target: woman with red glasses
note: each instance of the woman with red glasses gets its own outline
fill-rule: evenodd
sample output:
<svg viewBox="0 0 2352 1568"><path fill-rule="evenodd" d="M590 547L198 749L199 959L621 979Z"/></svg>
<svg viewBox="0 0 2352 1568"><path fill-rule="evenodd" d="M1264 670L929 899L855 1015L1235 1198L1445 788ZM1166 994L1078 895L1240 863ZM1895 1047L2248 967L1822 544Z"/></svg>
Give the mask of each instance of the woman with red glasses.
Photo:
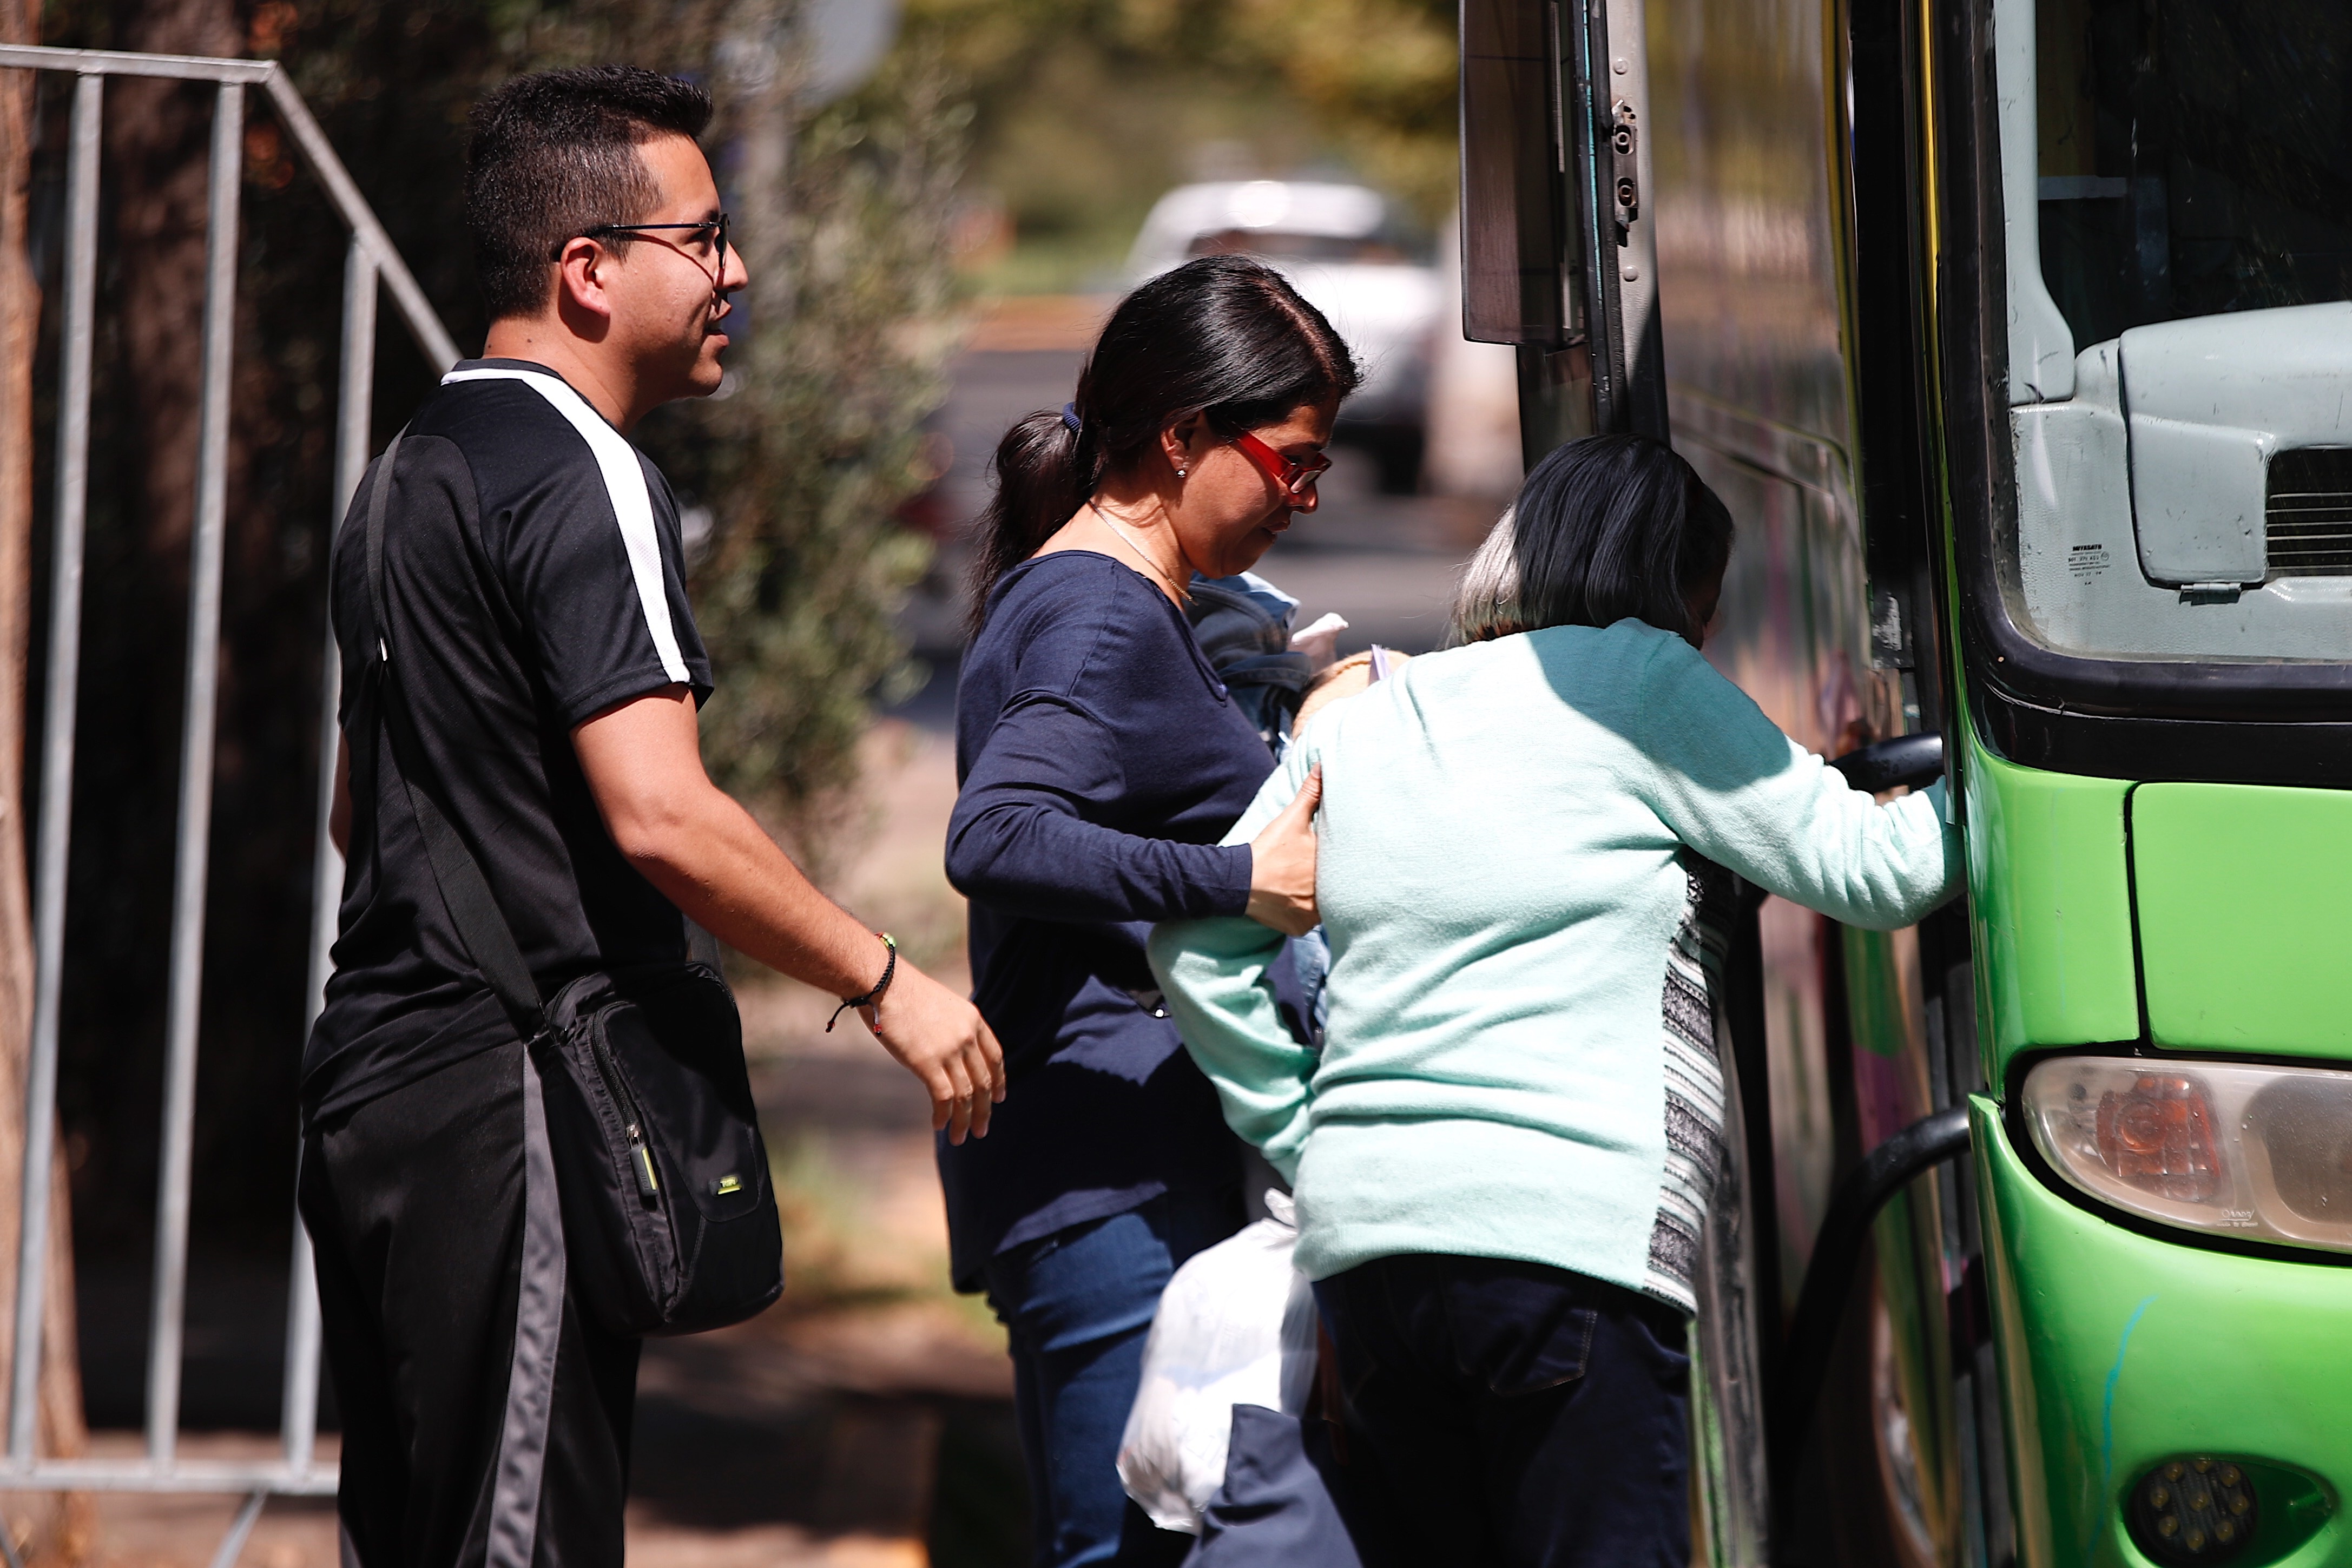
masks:
<svg viewBox="0 0 2352 1568"><path fill-rule="evenodd" d="M1106 325L1068 406L1027 416L998 447L996 498L978 524L972 642L961 671L958 720L959 799L949 833L947 872L968 899L975 1001L1005 1048L1008 1093L986 1140L939 1147L957 1286L984 1292L1008 1328L1041 1566L1179 1559L1191 1538L1155 1531L1125 1500L1114 1463L1160 1294L1177 1265L1240 1226L1238 1146L1154 991L1144 946L1155 921L1242 914L1294 935L1316 923L1312 789L1250 844L1218 846L1273 766L1267 743L1203 657L1183 611L1193 579L1231 577L1255 565L1298 511L1313 511L1334 416L1359 375L1330 324L1275 270L1240 257L1212 257L1161 274L1124 300Z"/></svg>

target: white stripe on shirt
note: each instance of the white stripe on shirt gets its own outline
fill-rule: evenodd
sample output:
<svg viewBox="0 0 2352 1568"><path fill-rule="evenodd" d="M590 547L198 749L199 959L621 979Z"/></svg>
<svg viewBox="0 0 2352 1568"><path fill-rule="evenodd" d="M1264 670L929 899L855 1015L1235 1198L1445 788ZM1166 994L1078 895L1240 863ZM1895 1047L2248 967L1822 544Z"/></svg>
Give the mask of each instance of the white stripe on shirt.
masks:
<svg viewBox="0 0 2352 1568"><path fill-rule="evenodd" d="M649 489L636 450L567 384L555 374L497 368L449 371L441 384L485 380L512 380L531 386L573 426L585 440L597 463L615 516L652 641L667 679L682 685L691 681L680 652L667 598Z"/></svg>

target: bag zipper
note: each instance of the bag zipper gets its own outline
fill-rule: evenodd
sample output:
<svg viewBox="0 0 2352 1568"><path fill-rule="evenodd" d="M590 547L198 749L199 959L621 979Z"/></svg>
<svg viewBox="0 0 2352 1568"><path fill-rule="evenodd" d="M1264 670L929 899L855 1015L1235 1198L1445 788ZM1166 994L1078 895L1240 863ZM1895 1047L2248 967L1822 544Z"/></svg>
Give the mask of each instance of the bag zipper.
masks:
<svg viewBox="0 0 2352 1568"><path fill-rule="evenodd" d="M657 1177L642 1129L643 1118L603 1042L593 1029L587 1031L591 1056L606 1088L625 1118L625 1130L629 1142L630 1162L641 1198L654 1201L659 1193Z"/></svg>

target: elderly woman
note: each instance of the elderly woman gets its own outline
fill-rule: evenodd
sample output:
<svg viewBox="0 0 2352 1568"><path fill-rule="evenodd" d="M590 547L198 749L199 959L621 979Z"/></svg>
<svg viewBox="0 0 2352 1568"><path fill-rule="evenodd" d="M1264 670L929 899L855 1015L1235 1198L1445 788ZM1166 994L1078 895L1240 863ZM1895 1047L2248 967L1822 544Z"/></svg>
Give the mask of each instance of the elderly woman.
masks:
<svg viewBox="0 0 2352 1568"><path fill-rule="evenodd" d="M1792 742L1699 652L1720 591L1733 529L1725 507L1677 455L1645 437L1603 437L1570 444L1541 461L1467 574L1456 616L1465 645L1420 659L1321 716L1228 836L1239 843L1282 812L1312 768L1321 771L1319 909L1333 948L1328 1029L1320 1058L1293 1043L1266 985L1276 933L1241 920L1197 920L1160 925L1150 952L1188 1047L1218 1088L1228 1121L1296 1184L1299 1249L1338 1353L1351 1464L1392 1517L1357 1540L1398 1563L1679 1568L1687 1563L1685 1323L1694 1309L1690 1270L1718 1158L1724 1098L1709 1007L1727 923L1728 870L1833 919L1875 930L1912 924L1955 887L1961 865L1937 787L1882 806Z"/></svg>

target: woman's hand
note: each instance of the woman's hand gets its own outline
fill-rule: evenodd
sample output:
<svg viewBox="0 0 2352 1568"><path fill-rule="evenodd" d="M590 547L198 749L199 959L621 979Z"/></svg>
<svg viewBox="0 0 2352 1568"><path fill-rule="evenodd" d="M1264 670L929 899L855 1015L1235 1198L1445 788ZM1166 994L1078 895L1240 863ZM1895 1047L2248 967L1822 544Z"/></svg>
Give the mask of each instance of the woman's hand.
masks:
<svg viewBox="0 0 2352 1568"><path fill-rule="evenodd" d="M1312 821L1322 793L1319 764L1310 772L1291 803L1251 841L1253 855L1250 891L1245 911L1250 918L1290 936L1302 936L1320 922L1316 896L1318 842Z"/></svg>

